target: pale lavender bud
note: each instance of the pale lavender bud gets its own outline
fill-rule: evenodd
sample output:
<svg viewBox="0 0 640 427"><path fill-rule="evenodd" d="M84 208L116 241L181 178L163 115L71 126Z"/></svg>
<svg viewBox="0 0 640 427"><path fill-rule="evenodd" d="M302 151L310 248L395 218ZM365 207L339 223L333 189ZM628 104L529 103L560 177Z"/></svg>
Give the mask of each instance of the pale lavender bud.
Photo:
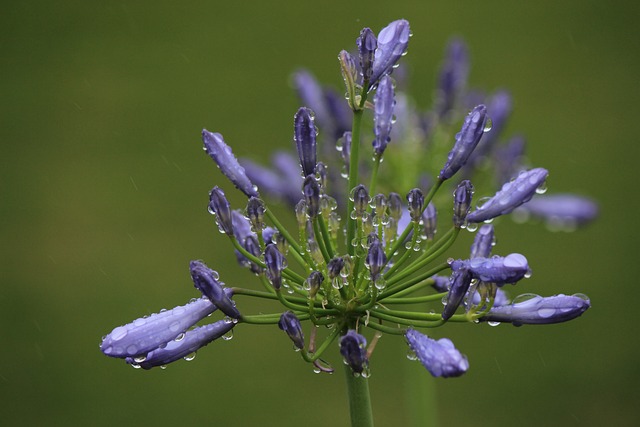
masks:
<svg viewBox="0 0 640 427"><path fill-rule="evenodd" d="M483 282L491 283L495 283L499 286L509 283L514 283L527 276L531 273L526 257L517 253L512 253L505 257L495 256L488 258L475 258L467 260L458 260L451 263L452 270L456 270L459 268L467 268L471 273L473 277Z"/></svg>
<svg viewBox="0 0 640 427"><path fill-rule="evenodd" d="M262 192L274 197L285 200L293 205L299 198L300 189L297 182L284 179L277 173L267 168L247 159L240 159L240 162L245 169L246 174L252 182L256 183ZM297 175L297 167L296 172Z"/></svg>
<svg viewBox="0 0 640 427"><path fill-rule="evenodd" d="M436 341L421 333L413 329L408 329L405 334L406 339L411 349L425 368L435 377L456 377L462 375L468 370L469 366L467 358L457 350L449 339L445 338Z"/></svg>
<svg viewBox="0 0 640 427"><path fill-rule="evenodd" d="M264 256L267 276L276 290L280 289L282 285L282 275L281 271L286 267L286 261L283 255L278 250L275 244L268 244L266 247Z"/></svg>
<svg viewBox="0 0 640 427"><path fill-rule="evenodd" d="M302 104L308 107L314 112L315 120L323 131L330 125L331 121L330 114L326 103L324 90L315 77L308 70L298 70L293 75L292 83Z"/></svg>
<svg viewBox="0 0 640 427"><path fill-rule="evenodd" d="M412 222L419 222L421 218L422 213L424 206L424 196L421 190L417 188L413 188L415 189L410 190L407 196L408 208Z"/></svg>
<svg viewBox="0 0 640 427"><path fill-rule="evenodd" d="M272 162L275 167L289 184L296 187L296 192L299 197L300 191L300 183L302 182L303 178L300 173L300 163L294 156L287 152L281 151L277 151L272 157Z"/></svg>
<svg viewBox="0 0 640 427"><path fill-rule="evenodd" d="M395 103L393 83L389 76L385 74L381 79L374 97L374 130L375 138L373 142L374 151L377 156L381 156L385 150L390 140L393 118L393 112Z"/></svg>
<svg viewBox="0 0 640 427"><path fill-rule="evenodd" d="M465 164L486 130L486 124L488 117L486 113L486 107L482 104L477 106L466 116L460 132L456 136L456 141L453 148L448 155L448 159L441 171L439 175L439 180L445 180L450 178Z"/></svg>
<svg viewBox="0 0 640 427"><path fill-rule="evenodd" d="M318 215L320 206L320 188L316 179L314 175L310 175L305 178L303 186L303 193L306 204L307 210L307 214L312 218Z"/></svg>
<svg viewBox="0 0 640 427"><path fill-rule="evenodd" d="M364 28L361 32L356 42L360 61L360 66L364 81L369 82L372 76L375 51L377 47L377 40L373 32L368 28Z"/></svg>
<svg viewBox="0 0 640 427"><path fill-rule="evenodd" d="M558 323L568 321L578 317L590 307L590 301L585 295L579 294L569 296L561 294L549 297L544 297L530 294L516 298L512 304L492 308L488 314L478 320L484 321L512 323L515 327L525 324L547 324ZM523 300L523 297L528 299Z"/></svg>
<svg viewBox="0 0 640 427"><path fill-rule="evenodd" d="M294 139L299 157L302 170L304 176L313 175L315 171L317 159L316 146L316 139L317 131L314 122L313 112L309 108L301 107L294 116Z"/></svg>
<svg viewBox="0 0 640 427"><path fill-rule="evenodd" d="M233 237L234 233L230 205L225 196L225 194L220 188L216 186L209 192L210 199L208 211L216 215L216 221L221 232Z"/></svg>
<svg viewBox="0 0 640 427"><path fill-rule="evenodd" d="M124 361L134 366L138 366L146 370L160 366L164 366L179 359L184 358L191 360L190 356L198 350L206 345L228 333L236 324L225 320L221 320L211 324L205 325L186 332L181 340L174 340L167 342L165 347L155 349L143 357L138 358L128 357Z"/></svg>
<svg viewBox="0 0 640 427"><path fill-rule="evenodd" d="M598 206L593 200L573 194L555 194L553 195L541 195L531 200L517 209L516 213L528 215L546 220L548 224L560 227L567 226L571 227L588 223L595 219L598 214Z"/></svg>
<svg viewBox="0 0 640 427"><path fill-rule="evenodd" d="M431 201L424 210L422 215L423 225L423 230L424 234L428 240L433 240L435 236L437 229L437 211L434 204Z"/></svg>
<svg viewBox="0 0 640 427"><path fill-rule="evenodd" d="M232 220L233 234L239 242L243 242L247 237L253 234L251 230L251 226L247 218L239 210L235 210L231 212Z"/></svg>
<svg viewBox="0 0 640 427"><path fill-rule="evenodd" d="M314 298L324 280L324 276L321 272L317 271L312 271L306 280L306 287L308 287L309 295Z"/></svg>
<svg viewBox="0 0 640 427"><path fill-rule="evenodd" d="M474 191L474 187L469 180L464 180L459 184L454 192L454 209L453 222L455 227L459 228L464 224L469 212Z"/></svg>
<svg viewBox="0 0 640 427"><path fill-rule="evenodd" d="M440 72L438 92L438 101L437 112L440 117L445 117L454 107L456 100L463 91L466 85L469 69L469 59L466 45L461 39L453 39L448 44L446 50L444 63Z"/></svg>
<svg viewBox="0 0 640 427"><path fill-rule="evenodd" d="M325 99L329 113L330 119L333 125L332 129L331 138L336 139L343 135L343 133L351 128L352 111L347 102L345 102L344 96L338 93L334 90L330 88L325 88L324 93Z"/></svg>
<svg viewBox="0 0 640 427"><path fill-rule="evenodd" d="M536 194L536 190L542 187L548 175L548 170L541 168L538 168L521 172L516 179L505 184L502 187L495 195L467 216L467 221L476 223L492 219L498 216L510 213L517 207L530 200Z"/></svg>
<svg viewBox="0 0 640 427"><path fill-rule="evenodd" d="M493 146L501 135L504 128L512 112L512 99L510 93L505 90L500 90L491 97L487 104L487 113L491 119L491 131L483 138L478 147L477 151L479 155L485 155L492 151Z"/></svg>
<svg viewBox="0 0 640 427"><path fill-rule="evenodd" d="M218 280L218 273L207 267L203 262L195 260L190 262L190 271L194 286L226 315L235 319L239 319L241 315L237 309L234 302L229 298L222 285Z"/></svg>
<svg viewBox="0 0 640 427"><path fill-rule="evenodd" d="M352 195L354 203L354 213L353 211L354 218L362 218L366 212L366 210L370 201L369 196L368 190L364 185L360 184L353 189Z"/></svg>
<svg viewBox="0 0 640 427"><path fill-rule="evenodd" d="M287 311L282 314L278 323L279 328L285 332L293 342L295 346L299 349L304 349L304 335L302 331L301 323L297 317L292 311Z"/></svg>
<svg viewBox="0 0 640 427"><path fill-rule="evenodd" d="M100 346L103 353L110 357L124 358L130 356L144 355L177 337L199 321L206 317L218 308L206 298L201 298L185 305L137 319L126 325L117 327L104 338Z"/></svg>
<svg viewBox="0 0 640 427"><path fill-rule="evenodd" d="M340 348L340 352L348 366L350 366L354 373L361 373L368 367L368 361L366 347L367 342L364 336L361 335L351 328L347 333L340 338L339 342Z"/></svg>
<svg viewBox="0 0 640 427"><path fill-rule="evenodd" d="M525 169L523 166L523 160L525 152L526 140L521 136L514 136L508 140L505 144L497 146L493 153L496 184L500 185L513 179L521 171Z"/></svg>
<svg viewBox="0 0 640 427"><path fill-rule="evenodd" d="M472 245L470 255L470 259L477 258L486 258L490 256L495 240L494 227L490 224L484 224L477 232Z"/></svg>
<svg viewBox="0 0 640 427"><path fill-rule="evenodd" d="M230 147L225 143L221 134L217 133L212 133L203 128L202 135L205 150L216 163L223 174L241 191L249 197L258 195L257 187L251 182L246 174L245 170L240 164L234 155Z"/></svg>
<svg viewBox="0 0 640 427"><path fill-rule="evenodd" d="M463 267L453 271L450 280L450 288L447 297L446 304L443 310L442 315L443 320L448 320L455 312L460 305L468 291L472 278L471 274L467 268Z"/></svg>
<svg viewBox="0 0 640 427"><path fill-rule="evenodd" d="M386 27L381 30L377 38L378 45L375 54L373 66L373 72L369 83L369 87L374 87L383 75L390 74L398 61L406 52L411 33L408 21L404 20L398 20L392 22Z"/></svg>
<svg viewBox="0 0 640 427"><path fill-rule="evenodd" d="M449 290L450 284L450 278L445 276L444 276L435 275L430 277L434 281L431 285L436 291L442 293L442 292L446 292Z"/></svg>

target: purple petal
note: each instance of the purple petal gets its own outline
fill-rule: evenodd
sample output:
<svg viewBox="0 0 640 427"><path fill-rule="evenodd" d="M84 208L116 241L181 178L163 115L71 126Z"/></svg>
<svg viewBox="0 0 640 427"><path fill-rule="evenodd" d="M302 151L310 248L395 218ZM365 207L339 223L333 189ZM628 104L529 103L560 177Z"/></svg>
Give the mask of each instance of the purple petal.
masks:
<svg viewBox="0 0 640 427"><path fill-rule="evenodd" d="M456 377L462 375L468 370L469 366L467 358L458 351L450 340L445 338L436 341L421 333L413 329L408 329L405 336L410 347L415 353L418 359L427 370L435 377Z"/></svg>
<svg viewBox="0 0 640 427"><path fill-rule="evenodd" d="M481 321L504 322L511 323L517 326L524 324L550 324L568 321L580 316L590 307L590 301L586 296L579 294L569 296L560 294L555 296L545 297L534 295L530 298L522 301L522 297L516 298L512 304L492 308L489 313L480 319ZM524 295L525 298L532 295Z"/></svg>

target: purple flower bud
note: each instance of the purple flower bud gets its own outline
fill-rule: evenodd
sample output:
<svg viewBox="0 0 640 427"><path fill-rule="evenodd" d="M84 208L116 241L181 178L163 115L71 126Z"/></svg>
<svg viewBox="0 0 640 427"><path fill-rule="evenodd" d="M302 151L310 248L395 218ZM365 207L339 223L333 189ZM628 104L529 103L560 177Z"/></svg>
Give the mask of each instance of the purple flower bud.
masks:
<svg viewBox="0 0 640 427"><path fill-rule="evenodd" d="M510 213L517 207L530 200L536 192L537 189L542 186L548 175L548 170L541 168L538 168L521 172L516 179L505 184L502 187L494 196L467 216L467 221L476 223L492 219L498 216Z"/></svg>
<svg viewBox="0 0 640 427"><path fill-rule="evenodd" d="M193 353L229 332L236 324L225 320L221 320L211 324L205 325L186 332L182 339L169 341L165 347L153 350L144 357L137 358L127 357L126 362L134 366L138 366L146 370L159 366L163 366L182 358L186 358Z"/></svg>
<svg viewBox="0 0 640 427"><path fill-rule="evenodd" d="M299 320L294 313L290 311L287 311L282 314L278 323L279 328L285 332L293 342L295 346L299 349L304 349L304 335L302 331L301 325Z"/></svg>
<svg viewBox="0 0 640 427"><path fill-rule="evenodd" d="M264 202L260 199L255 197L251 197L248 201L246 211L249 219L255 232L261 232L265 227L264 218L264 214L266 210Z"/></svg>
<svg viewBox="0 0 640 427"><path fill-rule="evenodd" d="M334 140L342 136L345 131L351 129L352 110L346 102L343 95L330 88L325 88L324 93L325 99L329 113L329 116L332 123L331 133L328 133Z"/></svg>
<svg viewBox="0 0 640 427"><path fill-rule="evenodd" d="M356 93L356 87L358 74L358 70L354 58L346 51L342 49L338 56L341 72L347 93L347 98L350 107L354 108L354 105Z"/></svg>
<svg viewBox="0 0 640 427"><path fill-rule="evenodd" d="M519 326L523 324L548 324L564 322L578 317L590 307L590 301L585 295L577 294L572 296L562 295L563 294L549 297L543 297L536 295L529 294L523 297L529 298L523 301L521 296L515 299L512 304L492 308L489 313L481 318L480 321L503 322L511 323L515 326Z"/></svg>
<svg viewBox="0 0 640 427"><path fill-rule="evenodd" d="M279 151L272 156L272 162L274 166L291 186L295 186L295 192L299 198L300 190L300 186L303 179L300 173L300 162L294 156L287 152Z"/></svg>
<svg viewBox="0 0 640 427"><path fill-rule="evenodd" d="M286 266L286 261L283 255L278 250L275 244L267 244L265 251L265 263L267 276L276 290L280 289L282 285L282 276L281 272Z"/></svg>
<svg viewBox="0 0 640 427"><path fill-rule="evenodd" d="M530 271L527 259L522 255L515 252L504 257L496 256L489 258L475 258L467 260L458 260L452 262L451 267L454 271L460 268L464 268L468 269L473 277L483 282L491 283L495 283L499 286L509 283L515 283L526 276L530 275Z"/></svg>
<svg viewBox="0 0 640 427"><path fill-rule="evenodd" d="M385 74L381 79L374 97L374 130L375 138L373 142L374 151L377 156L381 156L385 150L390 140L393 118L393 113L395 102L393 83L389 76Z"/></svg>
<svg viewBox="0 0 640 427"><path fill-rule="evenodd" d="M440 72L438 94L438 101L437 112L440 117L445 117L453 108L457 98L463 91L466 86L469 68L469 61L467 49L465 43L459 39L452 39L446 48L445 61Z"/></svg>
<svg viewBox="0 0 640 427"><path fill-rule="evenodd" d="M301 107L294 116L294 139L299 157L303 175L306 176L315 174L316 162L316 139L317 131L314 122L313 112L309 108Z"/></svg>
<svg viewBox="0 0 640 427"><path fill-rule="evenodd" d="M306 204L307 210L307 214L312 218L318 215L319 210L320 206L320 188L316 180L315 175L310 175L305 178L303 186L303 193Z"/></svg>
<svg viewBox="0 0 640 427"><path fill-rule="evenodd" d="M364 336L360 335L354 330L350 329L347 333L340 338L339 342L340 348L340 352L344 359L346 364L350 366L353 372L360 374L368 367L368 361L366 347L367 342Z"/></svg>
<svg viewBox="0 0 640 427"><path fill-rule="evenodd" d="M500 136L512 112L512 99L510 93L505 90L500 90L492 96L487 105L487 110L488 114L491 118L491 131L483 138L478 147L478 154L485 155L491 152L494 145Z"/></svg>
<svg viewBox="0 0 640 427"><path fill-rule="evenodd" d="M205 150L216 163L223 174L241 191L249 197L258 195L257 187L251 182L246 174L245 170L240 164L234 155L230 147L225 143L221 134L217 133L212 133L203 128L202 135Z"/></svg>
<svg viewBox="0 0 640 427"><path fill-rule="evenodd" d="M448 159L439 175L439 180L445 180L450 178L465 164L484 133L487 120L486 107L482 104L477 106L466 116L460 132L456 136L456 141L453 148L448 155Z"/></svg>
<svg viewBox="0 0 640 427"><path fill-rule="evenodd" d="M402 215L402 201L401 197L398 193L390 192L388 198L388 209L390 217L394 219L397 223L399 221Z"/></svg>
<svg viewBox="0 0 640 427"><path fill-rule="evenodd" d="M285 200L293 205L299 198L300 191L298 182L285 179L275 172L258 164L246 159L239 160L245 169L246 174L252 182L256 183L262 192L274 197Z"/></svg>
<svg viewBox="0 0 640 427"><path fill-rule="evenodd" d="M474 192L473 186L469 180L464 180L459 184L454 192L454 209L453 222L455 227L459 228L464 224L471 206L472 197Z"/></svg>
<svg viewBox="0 0 640 427"><path fill-rule="evenodd" d="M425 209L422 215L423 225L423 230L424 234L428 240L433 240L435 236L437 229L437 211L434 204L430 202Z"/></svg>
<svg viewBox="0 0 640 427"><path fill-rule="evenodd" d="M330 126L331 120L323 89L314 76L306 70L298 70L293 75L292 83L303 105L307 106L314 112L315 120L323 131Z"/></svg>
<svg viewBox="0 0 640 427"><path fill-rule="evenodd" d="M451 285L449 291L446 304L442 313L442 318L447 321L455 312L461 303L467 292L471 283L472 278L471 274L467 268L463 267L453 271L450 281Z"/></svg>
<svg viewBox="0 0 640 427"><path fill-rule="evenodd" d="M361 68L364 81L369 82L373 72L373 67L375 51L377 47L377 40L370 28L364 28L361 32L356 42L357 43L360 62L360 68Z"/></svg>
<svg viewBox="0 0 640 427"><path fill-rule="evenodd" d="M595 202L587 198L571 194L556 194L552 195L541 195L531 200L517 209L516 212L521 213L546 220L550 225L561 226L573 226L582 225L590 222L596 218L598 214L598 207Z"/></svg>
<svg viewBox="0 0 640 427"><path fill-rule="evenodd" d="M233 231L233 235L237 238L239 242L243 242L247 237L253 234L251 230L251 226L247 218L239 210L235 210L231 212Z"/></svg>
<svg viewBox="0 0 640 427"><path fill-rule="evenodd" d="M484 224L477 232L472 245L470 255L470 259L477 258L488 258L491 254L492 248L495 243L494 229L491 224Z"/></svg>
<svg viewBox="0 0 640 427"><path fill-rule="evenodd" d="M370 273L371 281L375 283L378 282L380 274L383 268L387 262L387 258L385 253L384 248L380 240L374 240L370 244L365 262L369 269Z"/></svg>
<svg viewBox="0 0 640 427"><path fill-rule="evenodd" d="M329 278L333 280L335 278L339 275L343 268L345 263L343 258L339 257L334 257L336 258L331 259L328 264L327 267Z"/></svg>
<svg viewBox="0 0 640 427"><path fill-rule="evenodd" d="M144 355L177 337L199 321L215 311L218 308L205 298L201 298L185 305L137 319L126 325L117 327L103 339L100 347L102 352L110 357L124 358L130 356Z"/></svg>
<svg viewBox="0 0 640 427"><path fill-rule="evenodd" d="M421 333L413 329L408 329L405 336L410 348L416 355L418 359L427 370L435 377L456 377L462 375L468 370L469 366L467 358L458 351L450 340L445 338L436 341Z"/></svg>
<svg viewBox="0 0 640 427"><path fill-rule="evenodd" d="M407 195L408 207L412 222L418 222L420 221L424 206L424 196L421 190L417 188L413 188Z"/></svg>
<svg viewBox="0 0 640 427"><path fill-rule="evenodd" d="M222 285L218 280L218 273L210 269L202 261L190 261L190 271L194 286L226 315L235 319L238 319L242 316L235 306L235 303L229 298Z"/></svg>
<svg viewBox="0 0 640 427"><path fill-rule="evenodd" d="M364 185L360 184L361 185L356 186L352 192L352 195L354 203L354 210L352 218L361 218L365 215L367 207L370 201L368 191Z"/></svg>
<svg viewBox="0 0 640 427"><path fill-rule="evenodd" d="M321 272L317 271L312 271L306 280L306 286L310 296L314 298L324 280L324 276Z"/></svg>
<svg viewBox="0 0 640 427"><path fill-rule="evenodd" d="M209 192L210 200L208 210L216 215L216 221L221 232L222 232L230 236L234 235L232 216L229 202L226 198L224 193L220 188L216 186Z"/></svg>
<svg viewBox="0 0 640 427"><path fill-rule="evenodd" d="M369 83L369 87L375 86L382 76L391 73L395 65L398 61L406 52L411 33L408 21L404 20L397 20L392 22L380 31L377 38L378 45L375 54L373 66L373 72Z"/></svg>

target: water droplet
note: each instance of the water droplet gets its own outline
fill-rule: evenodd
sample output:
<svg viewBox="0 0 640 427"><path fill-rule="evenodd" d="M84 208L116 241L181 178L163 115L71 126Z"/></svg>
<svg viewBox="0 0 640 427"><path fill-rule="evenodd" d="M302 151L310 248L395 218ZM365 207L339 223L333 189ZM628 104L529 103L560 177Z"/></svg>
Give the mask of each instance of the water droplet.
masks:
<svg viewBox="0 0 640 427"><path fill-rule="evenodd" d="M556 309L554 308L542 308L540 309L539 309L537 313L538 313L539 317L543 318L547 318L551 317L556 313Z"/></svg>
<svg viewBox="0 0 640 427"><path fill-rule="evenodd" d="M228 341L232 339L233 337L233 330L230 330L230 331L223 335L222 334L222 339L226 341Z"/></svg>
<svg viewBox="0 0 640 427"><path fill-rule="evenodd" d="M180 333L174 340L174 341L179 342L183 340L185 336L185 333Z"/></svg>
<svg viewBox="0 0 640 427"><path fill-rule="evenodd" d="M131 355L133 355L137 353L138 351L138 349L136 345L132 344L127 347L127 353Z"/></svg>
<svg viewBox="0 0 640 427"><path fill-rule="evenodd" d="M190 361L194 360L196 356L196 352L194 352L189 354L183 357L185 361Z"/></svg>
<svg viewBox="0 0 640 427"><path fill-rule="evenodd" d="M146 360L146 356L144 354L143 356L138 356L133 358L134 362L138 364L144 362Z"/></svg>
<svg viewBox="0 0 640 427"><path fill-rule="evenodd" d="M161 365L160 368L161 370L165 370L167 367L167 365Z"/></svg>
<svg viewBox="0 0 640 427"><path fill-rule="evenodd" d="M487 116L487 121L486 119L485 125L483 131L484 133L489 132L492 128L493 124L491 118Z"/></svg>
<svg viewBox="0 0 640 427"><path fill-rule="evenodd" d="M535 192L538 194L543 194L547 192L547 188L544 182L543 184L542 184L536 188Z"/></svg>
<svg viewBox="0 0 640 427"><path fill-rule="evenodd" d="M180 322L176 321L174 321L174 322L170 324L169 329L172 332L178 332L180 329Z"/></svg>
<svg viewBox="0 0 640 427"><path fill-rule="evenodd" d="M471 232L475 232L478 228L478 224L476 223L466 223L466 225L467 231Z"/></svg>
<svg viewBox="0 0 640 427"><path fill-rule="evenodd" d="M417 360L417 356L415 352L413 350L409 349L406 356L407 356L407 359L413 361Z"/></svg>
<svg viewBox="0 0 640 427"><path fill-rule="evenodd" d="M125 326L121 326L116 328L115 328L110 335L112 340L113 341L117 341L122 339L127 335L128 331L126 327Z"/></svg>
<svg viewBox="0 0 640 427"><path fill-rule="evenodd" d="M140 369L141 367L140 365L135 363L131 363L130 366L131 366L135 369Z"/></svg>
<svg viewBox="0 0 640 427"><path fill-rule="evenodd" d="M486 323L490 326L494 327L500 325L500 322L493 321L489 321Z"/></svg>

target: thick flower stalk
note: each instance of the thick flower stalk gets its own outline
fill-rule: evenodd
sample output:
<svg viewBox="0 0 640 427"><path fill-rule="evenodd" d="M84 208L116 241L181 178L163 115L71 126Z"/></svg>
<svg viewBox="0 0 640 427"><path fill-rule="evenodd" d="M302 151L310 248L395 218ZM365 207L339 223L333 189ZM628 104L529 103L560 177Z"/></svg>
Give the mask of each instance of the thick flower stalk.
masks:
<svg viewBox="0 0 640 427"><path fill-rule="evenodd" d="M433 340L420 331L456 322L475 327L478 323L547 324L575 319L591 306L583 296L521 297L511 301L503 286L528 278L532 271L524 254L492 255L499 230L492 224L477 225L511 213L536 217L555 217L579 226L594 218L597 210L592 201L565 195L535 203L535 195L544 191L548 170L523 167L522 142L502 142L501 133L490 135L490 115L495 114L496 129L501 132L511 110L510 94L503 92L465 107L468 53L461 39L450 45L432 112L417 112L408 94L398 89L391 73L407 50L410 33L408 21L398 19L380 31L377 37L368 27L361 32L352 55L343 49L338 58L347 96L343 100L317 82L311 73L301 70L294 75L294 85L304 104L294 114L293 149L273 155L273 170L250 160L238 160L220 134L202 130L203 146L225 177L248 198L244 206L231 206L220 186L211 189L208 206L220 232L225 234L240 263L251 275L232 279L232 287L226 287L217 273L198 260L190 263L191 280L203 297L192 302L115 328L100 344L103 353L144 369L164 366L181 358L191 360L196 350L249 325L279 327L302 359L316 372L333 372L337 348L345 364L352 424L367 426L373 423L367 382L375 364L373 352L383 334L403 335L415 357L435 377L456 377L469 370L469 361L448 339ZM273 196L292 206L296 227L286 229L263 196ZM446 257L463 231L477 232L467 255L459 259ZM246 312L241 299L254 298L278 302L281 308ZM477 171L490 170L509 180L498 191L486 185L489 180L475 178ZM191 329L218 309L225 317ZM235 286L252 281L260 288ZM487 200L476 196L496 193Z"/></svg>

